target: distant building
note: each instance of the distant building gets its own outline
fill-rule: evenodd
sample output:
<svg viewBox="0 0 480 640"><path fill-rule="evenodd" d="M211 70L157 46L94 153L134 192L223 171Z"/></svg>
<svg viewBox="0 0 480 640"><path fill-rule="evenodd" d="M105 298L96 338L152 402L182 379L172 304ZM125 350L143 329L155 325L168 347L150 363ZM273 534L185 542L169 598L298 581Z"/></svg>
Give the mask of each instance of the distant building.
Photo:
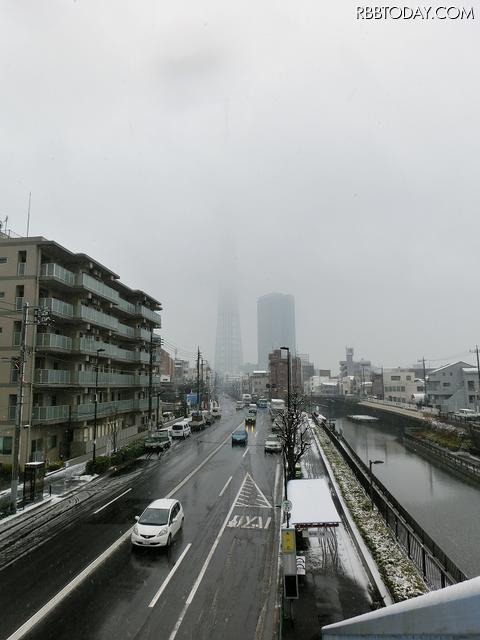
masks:
<svg viewBox="0 0 480 640"><path fill-rule="evenodd" d="M250 376L250 387L252 395L255 395L259 397L268 397L268 390L267 385L269 382L269 376L268 371L257 370L252 372Z"/></svg>
<svg viewBox="0 0 480 640"><path fill-rule="evenodd" d="M272 293L258 298L257 307L257 327L258 349L258 369L266 369L268 366L270 353L282 347L288 347L294 357L296 348L295 331L295 306L294 297L291 295L276 293Z"/></svg>
<svg viewBox="0 0 480 640"><path fill-rule="evenodd" d="M269 354L269 383L271 386L271 391L272 397L286 398L288 391L288 369L287 365L288 359L285 351L278 349ZM292 392L302 393L303 389L301 375L301 360L297 357L291 357L290 387Z"/></svg>
<svg viewBox="0 0 480 640"><path fill-rule="evenodd" d="M448 364L430 372L427 378L426 390L428 403L434 407L445 413L457 411L459 409L466 408L478 410L480 405L479 398L478 369L463 361L459 361L454 363Z"/></svg>
<svg viewBox="0 0 480 640"><path fill-rule="evenodd" d="M340 391L339 382L338 378L330 378L330 376L318 376L314 375L309 380L304 382L304 390L307 395L320 396L327 396L338 395Z"/></svg>
<svg viewBox="0 0 480 640"><path fill-rule="evenodd" d="M189 376L189 367L190 369L189 361L180 359L174 359L174 380L176 384L181 384L188 380Z"/></svg>
<svg viewBox="0 0 480 640"><path fill-rule="evenodd" d="M383 369L383 398L388 401L405 404L418 404L421 398L423 401L424 385L423 381L415 377L415 369L403 368L398 367L393 369Z"/></svg>
<svg viewBox="0 0 480 640"><path fill-rule="evenodd" d="M309 358L309 354L298 354L299 359L300 357L302 368L302 379L304 383L310 379L315 373L314 364L310 362Z"/></svg>
<svg viewBox="0 0 480 640"><path fill-rule="evenodd" d="M346 347L346 359L340 362L340 376L343 377L353 376L361 381L370 381L372 369L371 362L363 359L356 361L353 359L354 355L354 349L351 347Z"/></svg>
<svg viewBox="0 0 480 640"><path fill-rule="evenodd" d="M239 373L243 362L239 311L237 298L234 292L230 289L223 289L219 296L218 305L216 338L215 361L215 370L222 375Z"/></svg>

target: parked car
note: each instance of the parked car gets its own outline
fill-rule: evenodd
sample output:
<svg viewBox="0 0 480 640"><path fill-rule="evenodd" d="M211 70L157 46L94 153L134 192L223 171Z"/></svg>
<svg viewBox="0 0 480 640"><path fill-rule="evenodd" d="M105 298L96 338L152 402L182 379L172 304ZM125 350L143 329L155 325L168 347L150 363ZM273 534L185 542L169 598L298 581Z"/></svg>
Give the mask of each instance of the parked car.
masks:
<svg viewBox="0 0 480 640"><path fill-rule="evenodd" d="M160 499L153 502L145 509L141 515L135 518L137 522L133 528L131 536L131 542L133 546L160 547L169 547L175 536L183 526L184 518L184 514L183 509L179 501L174 499Z"/></svg>
<svg viewBox="0 0 480 640"><path fill-rule="evenodd" d="M162 451L168 449L171 445L171 441L169 433L168 428L167 429L163 429L153 433L150 437L146 438L144 445L146 451Z"/></svg>
<svg viewBox="0 0 480 640"><path fill-rule="evenodd" d="M183 420L171 426L171 434L172 438L181 438L185 439L187 437L191 435L191 428L189 420Z"/></svg>
<svg viewBox="0 0 480 640"><path fill-rule="evenodd" d="M204 412L200 411L194 411L191 415L191 420L190 425L193 432L199 431L205 429L206 425L206 421L204 416Z"/></svg>
<svg viewBox="0 0 480 640"><path fill-rule="evenodd" d="M209 425L213 424L214 418L211 412L207 410L203 410L205 411L202 411L203 417L206 425L211 426Z"/></svg>
<svg viewBox="0 0 480 640"><path fill-rule="evenodd" d="M244 404L243 401L236 401L236 410L242 410L244 408Z"/></svg>
<svg viewBox="0 0 480 640"><path fill-rule="evenodd" d="M163 412L162 417L163 422L167 422L175 419L175 416L173 412Z"/></svg>
<svg viewBox="0 0 480 640"><path fill-rule="evenodd" d="M265 442L264 449L265 453L278 452L282 452L283 447L282 442L277 435L272 433L266 437Z"/></svg>
<svg viewBox="0 0 480 640"><path fill-rule="evenodd" d="M245 446L247 445L248 441L248 434L246 430L244 429L238 429L232 433L232 446L239 444Z"/></svg>
<svg viewBox="0 0 480 640"><path fill-rule="evenodd" d="M267 408L268 404L268 402L266 398L259 398L259 400L257 402L257 407L262 409Z"/></svg>
<svg viewBox="0 0 480 640"><path fill-rule="evenodd" d="M212 408L212 415L214 419L220 419L221 417L221 411L220 407L217 406Z"/></svg>

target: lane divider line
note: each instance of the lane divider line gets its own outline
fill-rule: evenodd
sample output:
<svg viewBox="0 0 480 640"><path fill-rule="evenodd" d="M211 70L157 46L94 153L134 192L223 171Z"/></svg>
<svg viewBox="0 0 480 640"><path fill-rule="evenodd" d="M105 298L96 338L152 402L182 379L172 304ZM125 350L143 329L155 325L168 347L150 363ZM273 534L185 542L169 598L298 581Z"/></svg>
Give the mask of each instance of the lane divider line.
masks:
<svg viewBox="0 0 480 640"><path fill-rule="evenodd" d="M132 488L129 488L121 494L104 505L95 511L94 510L93 515L95 515L97 514L114 502L132 490Z"/></svg>
<svg viewBox="0 0 480 640"><path fill-rule="evenodd" d="M248 452L249 451L249 447L248 446L242 456L242 458L244 458Z"/></svg>
<svg viewBox="0 0 480 640"><path fill-rule="evenodd" d="M222 496L230 483L232 480L232 476L230 476L223 488L219 494L219 497L223 497Z"/></svg>
<svg viewBox="0 0 480 640"><path fill-rule="evenodd" d="M162 594L165 589L175 573L192 545L192 543L188 543L186 547L180 556L175 563L173 567L148 606L149 608L153 608Z"/></svg>
<svg viewBox="0 0 480 640"><path fill-rule="evenodd" d="M127 531L123 534L109 547L42 607L11 635L5 640L20 640L37 624L59 604L77 587L95 570L113 554L121 545L125 541L130 537L133 527L129 527ZM208 455L206 459L181 481L165 498L169 498L174 494L214 456L230 438L233 432L233 430L213 452Z"/></svg>
<svg viewBox="0 0 480 640"><path fill-rule="evenodd" d="M19 640L25 636L31 629L47 615L59 604L94 571L126 540L130 537L132 528L127 531L109 547L59 592L48 602L11 635L6 640Z"/></svg>
<svg viewBox="0 0 480 640"><path fill-rule="evenodd" d="M174 628L169 636L168 640L174 640L190 605L193 600L207 569L210 562L228 523L231 519L231 515L242 490L249 476L246 474L226 517L206 559L194 584L188 596L185 604Z"/></svg>

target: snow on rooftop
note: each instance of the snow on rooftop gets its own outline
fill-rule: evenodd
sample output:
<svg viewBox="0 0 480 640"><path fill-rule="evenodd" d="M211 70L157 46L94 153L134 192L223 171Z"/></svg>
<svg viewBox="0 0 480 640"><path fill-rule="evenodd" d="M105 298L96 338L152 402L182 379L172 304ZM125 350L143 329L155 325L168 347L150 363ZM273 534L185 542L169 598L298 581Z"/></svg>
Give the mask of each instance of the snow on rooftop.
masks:
<svg viewBox="0 0 480 640"><path fill-rule="evenodd" d="M292 511L290 517L290 521L293 526L320 526L328 524L338 525L340 522L340 517L336 509L332 499L329 487L325 479L302 479L300 480L290 480L287 485L287 492L288 498L292 503Z"/></svg>

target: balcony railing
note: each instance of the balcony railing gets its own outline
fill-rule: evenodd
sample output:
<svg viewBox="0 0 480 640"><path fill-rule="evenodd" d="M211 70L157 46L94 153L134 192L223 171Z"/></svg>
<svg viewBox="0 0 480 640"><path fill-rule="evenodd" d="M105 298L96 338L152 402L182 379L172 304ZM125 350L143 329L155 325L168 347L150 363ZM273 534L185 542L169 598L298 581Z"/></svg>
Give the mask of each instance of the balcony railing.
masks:
<svg viewBox="0 0 480 640"><path fill-rule="evenodd" d="M133 398L128 400L124 400L109 402L97 403L97 417L101 417L134 410L134 402ZM77 405L73 408L72 416L73 414L74 419L86 420L94 417L95 407L95 403L87 403L83 404Z"/></svg>
<svg viewBox="0 0 480 640"><path fill-rule="evenodd" d="M15 421L16 419L16 409L17 409L16 405L11 405L9 406L8 407L8 420L11 421Z"/></svg>
<svg viewBox="0 0 480 640"><path fill-rule="evenodd" d="M67 419L69 415L69 405L60 405L56 406L52 406L34 407L32 416L33 420L40 421L60 420Z"/></svg>
<svg viewBox="0 0 480 640"><path fill-rule="evenodd" d="M123 374L117 374L98 371L98 385L123 386L133 386L135 383L135 375ZM75 377L75 381L79 384L92 387L95 386L96 380L96 371L78 371Z"/></svg>
<svg viewBox="0 0 480 640"><path fill-rule="evenodd" d="M135 305L119 297L117 304L119 308L128 313L135 315L136 311L136 309Z"/></svg>
<svg viewBox="0 0 480 640"><path fill-rule="evenodd" d="M154 311L144 306L145 305L137 304L137 312L144 318L152 322L156 325L160 327L161 325L161 316Z"/></svg>
<svg viewBox="0 0 480 640"><path fill-rule="evenodd" d="M149 363L150 361L150 357L149 353L141 351L142 352L135 352L135 360L144 363Z"/></svg>
<svg viewBox="0 0 480 640"><path fill-rule="evenodd" d="M151 337L151 333L149 330L142 328L136 328L135 331L135 336L140 339L146 341L150 342Z"/></svg>
<svg viewBox="0 0 480 640"><path fill-rule="evenodd" d="M79 285L92 292L111 301L111 302L118 303L120 299L118 292L100 281L87 274L83 273L79 275Z"/></svg>
<svg viewBox="0 0 480 640"><path fill-rule="evenodd" d="M34 373L34 384L40 384L55 385L70 384L71 375L70 371L66 370L42 369L36 369Z"/></svg>
<svg viewBox="0 0 480 640"><path fill-rule="evenodd" d="M55 298L41 298L39 301L39 306L48 308L52 313L54 315L65 318L73 318L74 309L72 304L63 301Z"/></svg>
<svg viewBox="0 0 480 640"><path fill-rule="evenodd" d="M75 274L61 266L57 264L53 263L45 263L41 265L41 271L40 273L41 277L45 277L52 278L61 282L68 285L73 286L75 285Z"/></svg>
<svg viewBox="0 0 480 640"><path fill-rule="evenodd" d="M149 407L149 400L148 398L144 398L142 399L138 399L134 400L134 408L137 410L147 410ZM154 408L154 400L152 397L152 408Z"/></svg>
<svg viewBox="0 0 480 640"><path fill-rule="evenodd" d="M135 338L135 329L122 323L118 322L118 325L117 330L119 334L126 336L130 338Z"/></svg>
<svg viewBox="0 0 480 640"><path fill-rule="evenodd" d="M17 311L22 311L25 299L24 297L16 297L15 303L15 307Z"/></svg>
<svg viewBox="0 0 480 640"><path fill-rule="evenodd" d="M26 263L24 262L20 262L17 266L17 274L18 276L22 276L25 275L26 269Z"/></svg>
<svg viewBox="0 0 480 640"><path fill-rule="evenodd" d="M13 346L15 347L19 347L21 343L21 333L19 332L14 332L13 335Z"/></svg>
<svg viewBox="0 0 480 640"><path fill-rule="evenodd" d="M45 333L43 334L37 334L36 343L36 348L48 348L61 349L71 351L73 343L72 339L66 336L49 333Z"/></svg>
<svg viewBox="0 0 480 640"><path fill-rule="evenodd" d="M109 315L92 308L79 304L76 309L76 316L81 318L83 321L110 329L116 331L118 328L118 320L112 316Z"/></svg>
<svg viewBox="0 0 480 640"><path fill-rule="evenodd" d="M127 350L108 343L93 340L89 338L81 338L73 344L76 350L83 351L90 353L95 353L99 349L103 349L106 351L101 355L114 359L127 361L131 362L135 361L136 352Z"/></svg>

